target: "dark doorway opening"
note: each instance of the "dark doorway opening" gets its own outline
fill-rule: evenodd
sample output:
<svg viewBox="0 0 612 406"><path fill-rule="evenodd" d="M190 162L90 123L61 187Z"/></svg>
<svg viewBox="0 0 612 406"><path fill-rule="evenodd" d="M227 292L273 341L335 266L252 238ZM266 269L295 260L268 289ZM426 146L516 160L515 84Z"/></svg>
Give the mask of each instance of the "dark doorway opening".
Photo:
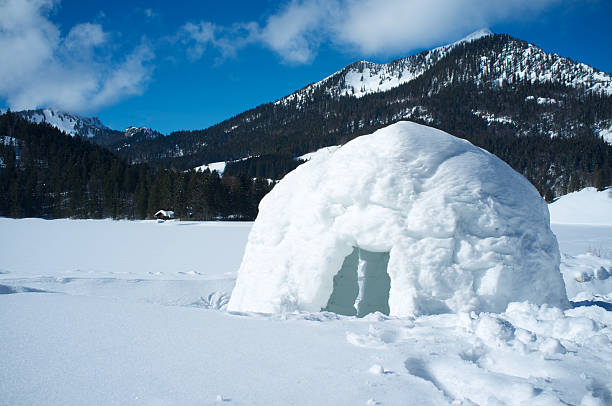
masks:
<svg viewBox="0 0 612 406"><path fill-rule="evenodd" d="M370 313L379 312L389 316L389 302L390 279L387 270L389 259L389 252L373 252L355 247L352 253L346 257L340 270L334 277L333 284L333 290L326 307L322 310L344 315L362 317Z"/></svg>

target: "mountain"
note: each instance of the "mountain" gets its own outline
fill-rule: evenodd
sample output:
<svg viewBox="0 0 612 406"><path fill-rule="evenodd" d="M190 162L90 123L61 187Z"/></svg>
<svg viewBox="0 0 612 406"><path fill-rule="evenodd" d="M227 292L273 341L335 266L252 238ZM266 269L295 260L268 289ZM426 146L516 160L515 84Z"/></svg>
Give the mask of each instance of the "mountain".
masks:
<svg viewBox="0 0 612 406"><path fill-rule="evenodd" d="M31 122L15 113L0 114L0 217L89 218L120 218L139 219L153 216L160 208L173 209L177 218L198 220L227 219L255 219L260 199L272 188L267 181L253 180L244 176L225 176L221 179L216 172L159 170L145 165L130 165L107 149L93 143L88 138L71 136L48 124Z"/></svg>
<svg viewBox="0 0 612 406"><path fill-rule="evenodd" d="M456 72L457 76L448 77L438 85L445 87L462 82L472 82L488 86L502 86L504 82L513 83L527 82L534 83L554 83L581 89L587 92L612 95L612 77L589 66L554 54L549 54L534 45L505 36L502 46L493 47L483 52L470 71ZM384 92L416 79L432 68L457 47L473 42L485 37L498 37L487 29L481 29L454 43L385 64L379 64L366 61L359 61L351 64L321 81L308 86L276 102L285 104L295 100L299 102L311 99L316 89L323 88L330 97L349 96L360 98L367 94Z"/></svg>
<svg viewBox="0 0 612 406"><path fill-rule="evenodd" d="M542 50L534 45L507 35L481 30L457 42L384 64L358 61L325 78L273 103L261 105L204 130L175 132L167 136L133 142L115 152L132 162L147 162L164 167L184 170L212 162L233 161L247 157L255 161L277 159L276 168L291 168L291 158L328 146L344 144L348 140L401 120L410 120L435 127L467 140L497 155L523 174L549 199L586 186L611 184L612 147L602 139L609 136L612 125L612 77L592 67ZM283 170L272 175L266 170L267 177L281 178ZM240 161L243 168L256 167L247 161Z"/></svg>
<svg viewBox="0 0 612 406"><path fill-rule="evenodd" d="M69 135L73 136L77 134L82 137L90 139L95 143L112 150L117 150L128 147L134 142L139 142L146 139L156 138L164 135L157 131L144 127L137 127L131 126L123 131L114 130L108 127L101 122L98 117L85 117L71 113L45 108L46 109L26 110L15 112L16 115L33 123L46 123L59 130Z"/></svg>
<svg viewBox="0 0 612 406"><path fill-rule="evenodd" d="M154 138L159 136L163 134L149 128L143 127L139 127L129 126L124 132L125 138L135 138L139 137L150 138Z"/></svg>
<svg viewBox="0 0 612 406"><path fill-rule="evenodd" d="M26 110L15 112L18 116L24 118L33 123L47 123L65 133L73 136L77 134L86 138L93 138L107 132L113 131L104 125L97 117L82 117L75 114L44 108L46 109Z"/></svg>

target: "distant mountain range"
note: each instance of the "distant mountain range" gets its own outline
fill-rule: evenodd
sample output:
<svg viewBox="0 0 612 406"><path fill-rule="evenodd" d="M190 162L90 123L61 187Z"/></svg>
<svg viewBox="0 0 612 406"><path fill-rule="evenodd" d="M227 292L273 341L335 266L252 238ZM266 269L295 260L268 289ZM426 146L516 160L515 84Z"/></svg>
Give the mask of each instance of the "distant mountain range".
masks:
<svg viewBox="0 0 612 406"><path fill-rule="evenodd" d="M580 187L610 181L612 160L612 140L612 76L592 67L542 50L536 46L504 34L494 34L487 30L480 30L457 42L384 64L360 61L351 64L323 79L274 102L256 107L204 130L175 132L165 136L148 129L131 129L121 132L108 129L96 119L86 119L46 109L19 113L31 120L45 121L67 132L83 134L133 163L145 162L158 166L185 170L213 162L241 162L234 170L278 179L294 167L293 158L323 147L343 144L349 140L400 120L411 120L442 129L482 147L499 156L528 178L542 193L557 196ZM229 165L225 173L234 173Z"/></svg>
<svg viewBox="0 0 612 406"><path fill-rule="evenodd" d="M162 134L154 130L144 127L136 127L132 126L122 131L115 130L108 127L101 122L98 117L85 117L72 113L45 108L46 109L26 110L15 112L15 114L34 123L46 123L65 133L73 136L77 134L82 137L87 138L98 144L114 149L119 148L135 140L140 141L146 139L156 138Z"/></svg>
<svg viewBox="0 0 612 406"><path fill-rule="evenodd" d="M78 134L83 137L88 138L93 138L111 132L117 132L107 127L96 117L82 117L71 113L45 108L46 109L26 110L15 112L18 116L26 119L31 122L36 123L47 123L56 128L70 135L74 135Z"/></svg>

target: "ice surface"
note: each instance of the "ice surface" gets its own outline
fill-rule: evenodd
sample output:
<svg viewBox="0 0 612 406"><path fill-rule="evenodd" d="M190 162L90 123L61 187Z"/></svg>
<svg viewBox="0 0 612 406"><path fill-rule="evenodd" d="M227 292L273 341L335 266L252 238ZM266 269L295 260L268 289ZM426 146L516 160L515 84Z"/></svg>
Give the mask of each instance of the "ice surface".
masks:
<svg viewBox="0 0 612 406"><path fill-rule="evenodd" d="M292 171L262 200L258 217L253 225L228 310L276 313L299 310L318 311L327 306L334 288L334 277L343 267L343 263L355 247L375 253L389 253L387 272L390 278L389 314L399 316L467 311L503 311L510 302L527 300L533 303L566 306L567 300L559 267L559 252L556 240L550 229L547 206L531 184L502 161L483 150L439 130L409 122L399 122L369 135L357 138L332 153L321 155Z"/></svg>

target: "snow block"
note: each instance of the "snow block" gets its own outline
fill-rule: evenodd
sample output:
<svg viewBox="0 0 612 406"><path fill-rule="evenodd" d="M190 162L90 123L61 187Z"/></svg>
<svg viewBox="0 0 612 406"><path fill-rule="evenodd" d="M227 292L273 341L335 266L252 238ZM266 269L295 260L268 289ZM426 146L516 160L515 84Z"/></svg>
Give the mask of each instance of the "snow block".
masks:
<svg viewBox="0 0 612 406"><path fill-rule="evenodd" d="M400 122L351 141L334 152L312 159L287 175L262 201L248 241L228 310L270 313L340 309L339 313L361 315L359 300L367 302L366 310L386 308L391 316L403 316L472 311L503 312L510 302L528 301L535 304L546 304L563 308L568 305L563 279L559 270L560 256L557 241L550 229L547 205L530 183L497 157L465 141L439 130L409 122ZM354 272L366 261L365 285L360 283ZM353 310L345 301L358 295ZM380 305L388 296L388 308Z"/></svg>

